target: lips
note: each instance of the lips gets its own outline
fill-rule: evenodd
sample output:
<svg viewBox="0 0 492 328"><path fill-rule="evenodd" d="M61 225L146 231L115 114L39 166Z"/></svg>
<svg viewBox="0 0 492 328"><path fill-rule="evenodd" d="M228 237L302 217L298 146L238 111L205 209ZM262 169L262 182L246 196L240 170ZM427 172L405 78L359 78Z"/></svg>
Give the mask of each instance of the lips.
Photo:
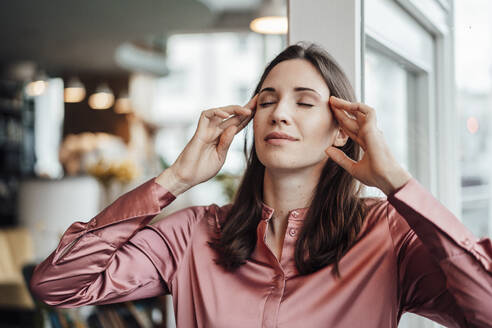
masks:
<svg viewBox="0 0 492 328"><path fill-rule="evenodd" d="M297 140L297 139L285 133L279 132L273 132L269 134L265 137L265 140L274 139L285 139L293 141Z"/></svg>

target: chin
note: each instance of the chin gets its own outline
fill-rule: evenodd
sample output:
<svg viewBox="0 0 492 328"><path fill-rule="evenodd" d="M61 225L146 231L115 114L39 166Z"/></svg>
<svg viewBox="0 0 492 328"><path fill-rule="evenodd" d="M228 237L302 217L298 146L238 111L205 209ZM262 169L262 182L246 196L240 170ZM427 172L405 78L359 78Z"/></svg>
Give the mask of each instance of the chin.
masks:
<svg viewBox="0 0 492 328"><path fill-rule="evenodd" d="M257 154L259 161L266 167L264 168L279 170L294 170L301 169L314 164L313 162L309 161L305 161L302 156L296 156L291 153L287 154L280 154L280 152L271 152L267 154Z"/></svg>

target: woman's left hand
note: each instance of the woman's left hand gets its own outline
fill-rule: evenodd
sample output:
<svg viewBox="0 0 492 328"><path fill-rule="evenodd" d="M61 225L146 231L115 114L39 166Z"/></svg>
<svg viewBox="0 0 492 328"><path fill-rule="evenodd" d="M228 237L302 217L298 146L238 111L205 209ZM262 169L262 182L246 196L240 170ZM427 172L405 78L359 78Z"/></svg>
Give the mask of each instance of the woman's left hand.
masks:
<svg viewBox="0 0 492 328"><path fill-rule="evenodd" d="M337 148L332 146L324 150L328 156L352 175L352 176L368 186L374 186L380 189L387 195L402 186L411 179L411 175L404 169L400 166L391 153L388 147L381 131L377 127L375 110L367 105L360 103L354 103L332 96L330 96L329 104L340 126L344 131L353 141L358 143L364 152L363 156L359 161L355 161L348 157L344 152ZM345 111L351 115L353 117L348 116Z"/></svg>

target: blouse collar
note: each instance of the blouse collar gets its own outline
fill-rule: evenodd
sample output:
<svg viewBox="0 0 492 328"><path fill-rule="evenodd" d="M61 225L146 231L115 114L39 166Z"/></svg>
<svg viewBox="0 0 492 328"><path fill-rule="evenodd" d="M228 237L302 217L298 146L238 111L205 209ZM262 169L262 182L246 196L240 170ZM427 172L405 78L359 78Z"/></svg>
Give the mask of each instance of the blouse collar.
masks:
<svg viewBox="0 0 492 328"><path fill-rule="evenodd" d="M306 213L309 208L310 207L306 207L302 208L298 208L290 210L288 214L288 220L299 221L300 221L304 220L305 216ZM261 203L262 207L262 220L269 221L272 217L274 213L274 209L266 204L262 201Z"/></svg>

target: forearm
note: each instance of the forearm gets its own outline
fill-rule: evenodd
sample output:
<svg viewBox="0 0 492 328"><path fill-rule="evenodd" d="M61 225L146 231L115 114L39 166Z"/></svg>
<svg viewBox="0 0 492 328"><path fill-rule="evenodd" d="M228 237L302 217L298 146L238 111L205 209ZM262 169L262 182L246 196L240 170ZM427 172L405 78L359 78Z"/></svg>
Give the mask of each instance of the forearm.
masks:
<svg viewBox="0 0 492 328"><path fill-rule="evenodd" d="M51 304L63 304L71 300L76 303L82 301L75 295L83 295L87 289L93 288L96 281L104 276L104 271L111 267L111 262L115 260L115 253L138 231L144 226L168 204L176 198L166 190L158 186L152 179L122 196L87 223L76 222L70 226L63 236L56 250L35 269L31 282L31 289L40 299ZM105 291L101 290L96 293L102 296ZM84 295L90 299L94 299L94 295ZM102 288L107 284L101 284Z"/></svg>
<svg viewBox="0 0 492 328"><path fill-rule="evenodd" d="M437 264L445 277L448 292L452 295L454 300L462 310L467 322L475 327L483 327L492 321L492 312L490 312L490 304L492 300L492 245L490 239L486 238L478 239L447 209L413 178L402 188L394 193L389 195L388 199L392 209L389 215L394 218L402 217L428 251L433 258L433 262ZM412 271L424 270L421 259L414 266L406 269ZM424 289L420 293L427 293ZM395 208L399 216L394 212ZM393 218L392 223L397 221ZM459 315L454 313L449 315Z"/></svg>

